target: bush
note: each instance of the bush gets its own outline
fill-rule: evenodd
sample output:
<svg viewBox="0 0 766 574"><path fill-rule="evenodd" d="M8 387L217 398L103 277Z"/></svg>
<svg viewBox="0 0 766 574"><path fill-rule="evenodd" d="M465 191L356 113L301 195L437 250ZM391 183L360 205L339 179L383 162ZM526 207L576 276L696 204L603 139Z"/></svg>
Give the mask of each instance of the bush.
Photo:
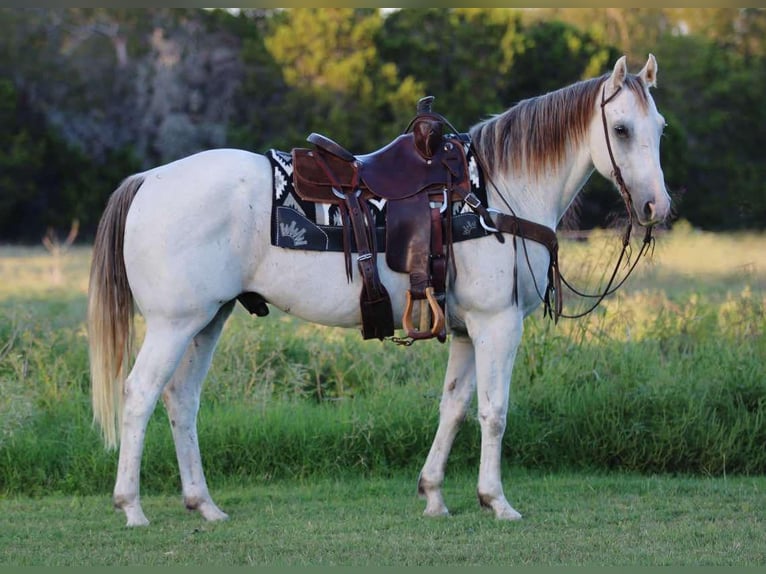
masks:
<svg viewBox="0 0 766 574"><path fill-rule="evenodd" d="M503 459L511 465L552 470L576 469L713 475L766 473L766 385L762 364L766 351L764 296L747 287L753 276L721 273L719 279L691 285L683 274L668 278L659 264L631 278L640 289L611 298L585 319L554 325L537 312L525 321L525 334L516 357ZM359 474L376 475L405 471L416 477L436 430L447 346L431 341L403 348L388 343L364 342L356 330L341 330L304 323L274 311L270 317L254 319L239 307L227 323L203 391L198 434L209 481L263 481L295 476ZM14 282L0 287L0 494L21 494L110 492L114 481L117 455L103 449L98 431L91 426L84 288L89 250L77 248L65 259L63 285L52 289L44 283L49 259L15 248L0 263ZM663 237L658 250L675 272L687 265L690 276L714 277L699 266L715 262L716 269L740 268L736 258L761 261L764 239L752 236L710 236L685 229ZM149 424L142 469L142 486L148 491L177 492L179 481L175 454L164 408L158 407ZM448 459L450 468L478 468L480 432L473 405ZM599 238L565 246L567 261L588 260L601 250ZM687 257L689 252L705 252L704 261ZM568 253L574 247L592 250L588 253Z"/></svg>

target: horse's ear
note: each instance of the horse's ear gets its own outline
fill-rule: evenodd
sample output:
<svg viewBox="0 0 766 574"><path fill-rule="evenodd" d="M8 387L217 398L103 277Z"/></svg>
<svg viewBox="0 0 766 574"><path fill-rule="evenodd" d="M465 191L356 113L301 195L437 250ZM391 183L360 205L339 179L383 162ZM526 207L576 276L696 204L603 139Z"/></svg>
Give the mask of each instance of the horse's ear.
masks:
<svg viewBox="0 0 766 574"><path fill-rule="evenodd" d="M647 62L644 67L639 73L638 76L646 87L656 87L657 83L657 76L658 68L656 59L654 55L650 53Z"/></svg>
<svg viewBox="0 0 766 574"><path fill-rule="evenodd" d="M609 82L613 89L613 90L617 90L621 88L628 73L626 56L621 56L616 63L611 76Z"/></svg>

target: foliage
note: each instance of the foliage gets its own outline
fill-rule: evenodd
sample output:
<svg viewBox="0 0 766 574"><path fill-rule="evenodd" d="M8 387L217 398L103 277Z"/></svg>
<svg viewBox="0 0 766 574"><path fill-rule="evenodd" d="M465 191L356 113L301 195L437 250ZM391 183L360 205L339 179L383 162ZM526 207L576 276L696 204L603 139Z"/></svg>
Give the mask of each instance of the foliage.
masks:
<svg viewBox="0 0 766 574"><path fill-rule="evenodd" d="M89 214L97 213L102 207L100 200L101 190L109 186L119 171L134 169L137 164L126 150L110 150L101 162L88 158L83 151L63 141L58 132L50 126L44 115L30 106L28 94L18 91L10 81L0 78L0 148L5 152L0 155L0 239L39 239L45 232L46 227L66 228L74 219L88 219Z"/></svg>
<svg viewBox="0 0 766 574"><path fill-rule="evenodd" d="M669 160L671 181L686 190L676 208L694 215L693 222L709 229L758 228L766 221L766 196L763 183L766 179L766 164L763 160L763 150L766 146L766 111L762 101L763 87L766 83L766 57L748 57L730 50L722 50L720 45L695 37L666 37L658 48L665 56L667 73L677 79L658 95L658 105L673 109L670 120L679 126L673 135L683 137L686 148L680 158L681 166L675 165ZM686 102L685 106L672 106L671 102Z"/></svg>
<svg viewBox="0 0 766 574"><path fill-rule="evenodd" d="M332 132L334 137L349 147L360 152L377 147L395 135L392 121L381 122L380 118L396 118L400 116L402 102L416 101L420 94L414 82L401 82L395 66L380 59L374 39L382 24L377 11L369 9L313 8L292 10L272 26L264 41L269 52L283 72L285 83L293 90L286 103L296 106L278 111L285 118L302 118L305 123L283 122L282 129L285 133L278 141L283 141L291 134L296 143L303 143L309 131Z"/></svg>
<svg viewBox="0 0 766 574"><path fill-rule="evenodd" d="M261 151L301 146L310 131L322 131L358 153L382 146L407 126L420 96L436 95L435 107L461 131L520 100L607 71L619 54L627 53L632 69L643 64L649 51L657 54L661 73L655 97L669 124L661 155L677 213L695 225L713 229L762 228L766 217L763 188L764 108L759 99L766 83L765 10L758 8L638 8L520 9L412 8L383 12L371 9L327 8L214 10L93 8L20 9L4 8L0 10L0 141L4 154L0 186L0 240L37 241L48 225L66 228L74 217L81 221L81 239L90 239L109 193L129 173L212 147L232 146ZM610 185L595 177L581 199L579 227L605 226L621 205Z"/></svg>
<svg viewBox="0 0 766 574"><path fill-rule="evenodd" d="M626 287L586 319L553 325L536 313L526 320L526 332L516 360L503 458L510 464L533 469L618 470L645 473L685 473L709 475L760 474L766 472L766 402L761 360L766 353L765 249L763 236L716 235L695 231L685 224L659 238L653 265L641 265ZM426 456L436 425L447 348L432 341L404 349L385 343L362 341L359 332L311 325L273 311L270 317L254 319L239 308L228 322L203 391L199 433L209 479L216 481L359 474L373 477L403 470L415 473ZM6 250L0 261L0 477L0 493L40 494L52 490L70 493L109 492L117 456L102 449L98 431L91 427L86 336L84 323L89 249L77 248L65 260L63 286L45 283L50 261L41 250ZM177 466L166 418L160 406L150 422L141 483L150 492L171 492L177 488ZM579 285L598 280L598 273L619 243L614 233L602 232L583 242L561 242L563 271ZM476 468L479 450L479 424L472 408L453 449L449 469ZM567 295L566 307L574 311L581 302Z"/></svg>
<svg viewBox="0 0 766 574"><path fill-rule="evenodd" d="M436 8L398 10L386 18L376 38L382 59L397 65L402 78L410 78L422 86L420 96L431 95L436 96L435 109L446 115L458 130L465 131L490 111L499 111L504 108L504 97L513 62L521 43L520 18L515 12L472 9L458 9L450 11ZM407 112L410 117L414 109L411 105Z"/></svg>

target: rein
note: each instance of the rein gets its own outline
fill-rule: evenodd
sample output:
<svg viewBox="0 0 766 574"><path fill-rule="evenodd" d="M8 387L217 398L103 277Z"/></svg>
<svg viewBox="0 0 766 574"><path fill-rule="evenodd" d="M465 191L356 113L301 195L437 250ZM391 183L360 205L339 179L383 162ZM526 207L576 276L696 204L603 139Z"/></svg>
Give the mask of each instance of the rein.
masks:
<svg viewBox="0 0 766 574"><path fill-rule="evenodd" d="M549 228L521 218L515 215L507 200L500 194L502 200L512 214L495 213L494 228L484 226L488 231L508 233L513 235L515 254L517 258L516 238L520 236L526 261L538 296L544 304L544 316L550 316L556 324L560 317L571 319L581 318L594 311L605 298L618 290L636 268L638 261L654 248L654 239L652 235L652 227L647 227L640 250L634 261L630 264L630 238L634 222L632 198L615 159L611 144L605 111L605 106L617 96L622 86L607 98L603 86L600 106L605 138L614 176L625 204L628 215L628 223L622 237L622 249L606 286L601 293L591 294L585 293L572 286L561 274L558 259L558 242L555 232ZM542 244L548 248L550 259L548 271L548 284L543 295L540 290L532 270L525 239L530 239ZM562 283L578 296L597 300L586 310L576 314L563 314ZM625 275L616 285L614 283L626 253L630 267ZM518 302L516 264L514 263L513 302ZM488 171L482 166L487 177L491 181ZM478 153L476 158L483 163Z"/></svg>

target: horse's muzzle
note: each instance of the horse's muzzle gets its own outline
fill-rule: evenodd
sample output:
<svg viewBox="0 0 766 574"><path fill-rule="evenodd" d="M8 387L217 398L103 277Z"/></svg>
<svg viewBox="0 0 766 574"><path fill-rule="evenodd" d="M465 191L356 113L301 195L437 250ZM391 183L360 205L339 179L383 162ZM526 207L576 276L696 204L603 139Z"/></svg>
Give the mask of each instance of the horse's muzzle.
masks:
<svg viewBox="0 0 766 574"><path fill-rule="evenodd" d="M645 202L639 217L641 224L648 227L653 226L665 220L669 212L669 203L663 202L658 206L654 200Z"/></svg>

